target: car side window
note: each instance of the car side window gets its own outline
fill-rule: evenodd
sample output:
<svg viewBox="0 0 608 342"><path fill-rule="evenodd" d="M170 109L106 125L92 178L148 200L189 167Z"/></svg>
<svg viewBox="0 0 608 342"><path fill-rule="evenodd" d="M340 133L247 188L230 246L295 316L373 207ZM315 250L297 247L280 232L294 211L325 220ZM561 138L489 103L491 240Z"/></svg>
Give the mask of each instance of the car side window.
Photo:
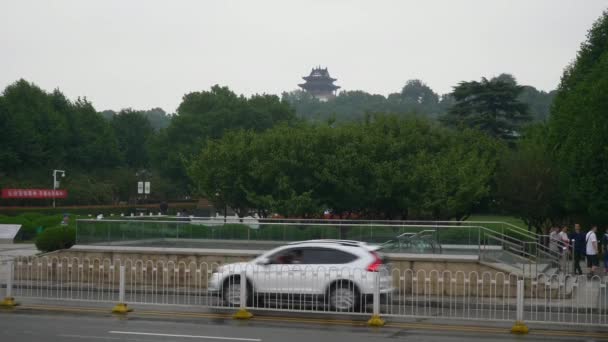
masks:
<svg viewBox="0 0 608 342"><path fill-rule="evenodd" d="M303 253L302 264L344 264L349 263L357 259L357 256L346 252L328 248L306 248Z"/></svg>
<svg viewBox="0 0 608 342"><path fill-rule="evenodd" d="M299 264L303 263L303 249L299 248L289 248L291 249L286 249L278 252L274 254L269 257L270 264Z"/></svg>

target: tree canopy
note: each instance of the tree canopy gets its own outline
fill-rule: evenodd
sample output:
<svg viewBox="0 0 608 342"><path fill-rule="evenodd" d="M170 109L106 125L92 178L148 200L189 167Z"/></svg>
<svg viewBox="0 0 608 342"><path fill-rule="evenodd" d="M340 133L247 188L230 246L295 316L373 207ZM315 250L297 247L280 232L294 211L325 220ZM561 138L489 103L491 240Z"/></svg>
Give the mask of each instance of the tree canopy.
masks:
<svg viewBox="0 0 608 342"><path fill-rule="evenodd" d="M449 131L423 119L400 119L393 116L375 115L369 122L336 126L302 124L295 126L281 125L256 135L251 131L240 131L229 133L222 138L208 143L191 163L188 172L199 194L221 204L235 208L240 215L256 212L263 214L273 212L289 216L309 216L329 208L337 212L353 212L375 218L461 218L467 216L479 202L490 194L490 184L501 146L498 142L478 132L467 130L463 132Z"/></svg>
<svg viewBox="0 0 608 342"><path fill-rule="evenodd" d="M445 116L454 105L456 101L453 93L444 94L440 95L422 81L418 79L408 80L399 92L392 93L387 96L372 94L362 91L342 91L336 97L325 102L321 102L305 91L299 90L282 93L282 99L293 106L298 116L309 121L318 122L335 122L339 123L365 120L366 115L377 113L390 113L402 116L411 114L436 119ZM521 86L521 91L516 96L518 101L527 105L533 121L543 121L547 120L554 93L541 91L531 86ZM491 79L491 81L510 83L518 87L514 77L509 74L502 74Z"/></svg>
<svg viewBox="0 0 608 342"><path fill-rule="evenodd" d="M205 144L210 139L216 139L222 137L227 131L245 129L257 132L265 130L279 123L292 123L296 121L295 113L287 103L272 95L255 95L249 98L237 95L228 88L216 85L207 91L189 93L184 96L175 116L168 127L160 132L152 143L152 154L155 167L165 176L175 180L182 190L186 191L189 185L189 180L186 173L185 165Z"/></svg>
<svg viewBox="0 0 608 342"><path fill-rule="evenodd" d="M517 98L523 90L522 86L517 85L515 81L505 76L489 80L483 77L481 81L462 82L454 88L452 95L456 102L442 119L448 125L456 127L466 127L478 129L494 137L506 140L514 140L520 133L522 125L531 120L528 111L528 106Z"/></svg>
<svg viewBox="0 0 608 342"><path fill-rule="evenodd" d="M566 193L563 199L564 205L572 214L594 222L608 222L608 117L606 113L608 109L607 97L608 89L608 15L606 11L594 24L587 36L587 40L582 44L575 61L565 71L559 85L548 124L549 128L548 149L554 156L560 171L560 184Z"/></svg>

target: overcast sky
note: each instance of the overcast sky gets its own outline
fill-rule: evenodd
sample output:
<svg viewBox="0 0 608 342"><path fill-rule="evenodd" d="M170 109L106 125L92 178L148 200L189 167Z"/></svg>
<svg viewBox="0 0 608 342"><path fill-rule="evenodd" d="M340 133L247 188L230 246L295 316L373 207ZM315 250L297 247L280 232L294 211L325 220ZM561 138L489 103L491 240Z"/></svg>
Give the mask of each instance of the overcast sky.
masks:
<svg viewBox="0 0 608 342"><path fill-rule="evenodd" d="M279 94L283 91L293 90L314 65L326 66L344 90L361 90L386 95L400 90L408 79L419 78L439 93L446 93L460 81L494 76L503 72L512 73L520 83L532 85L545 91L556 88L564 67L574 59L579 46L592 24L608 6L608 0L474 0L356 1L352 0L202 1L56 0L0 0L0 89L22 77L48 90L58 88L71 98L86 96L98 110L126 108L145 109L159 107L173 113L186 92L204 90L215 84L227 85L239 94L266 93Z"/></svg>

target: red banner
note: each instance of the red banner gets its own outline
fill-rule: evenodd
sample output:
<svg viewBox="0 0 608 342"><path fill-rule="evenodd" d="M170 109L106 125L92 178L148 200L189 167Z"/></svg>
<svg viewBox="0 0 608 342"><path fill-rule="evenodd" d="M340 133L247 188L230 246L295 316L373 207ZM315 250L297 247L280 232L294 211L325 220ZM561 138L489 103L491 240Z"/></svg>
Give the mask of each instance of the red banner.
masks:
<svg viewBox="0 0 608 342"><path fill-rule="evenodd" d="M1 197L6 199L10 198L19 199L42 199L63 198L67 198L67 190L63 190L57 189L58 190L48 189L2 189L2 193Z"/></svg>

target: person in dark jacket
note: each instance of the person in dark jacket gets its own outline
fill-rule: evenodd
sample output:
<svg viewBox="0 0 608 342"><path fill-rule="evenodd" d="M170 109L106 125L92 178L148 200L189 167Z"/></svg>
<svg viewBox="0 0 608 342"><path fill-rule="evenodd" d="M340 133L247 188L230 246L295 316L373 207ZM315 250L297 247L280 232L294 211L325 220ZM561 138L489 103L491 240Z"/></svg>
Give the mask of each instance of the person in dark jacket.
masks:
<svg viewBox="0 0 608 342"><path fill-rule="evenodd" d="M162 214L163 215L167 215L168 209L168 203L166 201L162 201L160 204L160 211Z"/></svg>
<svg viewBox="0 0 608 342"><path fill-rule="evenodd" d="M574 233L571 234L570 239L571 241L574 240L574 270L575 274L582 275L583 273L581 268L580 263L582 259L585 254L585 234L581 230L580 224L575 224Z"/></svg>

